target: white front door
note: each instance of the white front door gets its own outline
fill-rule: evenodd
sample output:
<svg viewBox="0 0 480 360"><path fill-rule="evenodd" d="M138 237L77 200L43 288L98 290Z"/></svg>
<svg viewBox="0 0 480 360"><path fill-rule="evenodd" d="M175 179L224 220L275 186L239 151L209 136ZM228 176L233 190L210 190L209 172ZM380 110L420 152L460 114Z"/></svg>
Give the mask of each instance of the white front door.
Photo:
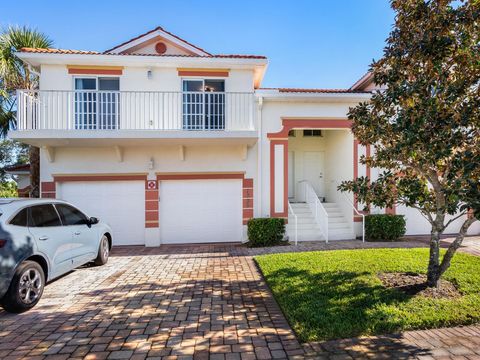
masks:
<svg viewBox="0 0 480 360"><path fill-rule="evenodd" d="M230 242L240 242L242 238L242 181L237 179L220 179L216 180L178 180L160 181L159 186L160 196L159 223L161 240L161 244L184 243Z"/></svg>
<svg viewBox="0 0 480 360"><path fill-rule="evenodd" d="M304 159L303 170L304 180L308 181L312 186L316 192L319 197L325 197L324 171L324 152L309 151L304 153Z"/></svg>
<svg viewBox="0 0 480 360"><path fill-rule="evenodd" d="M59 187L58 197L71 203L82 211L84 211L87 216L100 218L99 220L110 225L112 229L112 239L113 245L144 245L145 227L145 181L79 181L77 182L71 182L61 183Z"/></svg>

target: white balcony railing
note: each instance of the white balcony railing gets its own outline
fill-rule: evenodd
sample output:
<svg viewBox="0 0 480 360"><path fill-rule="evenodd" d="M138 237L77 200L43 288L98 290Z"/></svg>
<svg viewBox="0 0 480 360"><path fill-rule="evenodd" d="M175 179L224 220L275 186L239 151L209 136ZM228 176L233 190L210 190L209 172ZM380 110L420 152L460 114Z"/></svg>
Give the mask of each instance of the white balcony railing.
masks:
<svg viewBox="0 0 480 360"><path fill-rule="evenodd" d="M40 91L18 90L17 95L17 130L175 130L216 131L243 131L255 129L254 118L254 93L204 92L156 92L122 91Z"/></svg>

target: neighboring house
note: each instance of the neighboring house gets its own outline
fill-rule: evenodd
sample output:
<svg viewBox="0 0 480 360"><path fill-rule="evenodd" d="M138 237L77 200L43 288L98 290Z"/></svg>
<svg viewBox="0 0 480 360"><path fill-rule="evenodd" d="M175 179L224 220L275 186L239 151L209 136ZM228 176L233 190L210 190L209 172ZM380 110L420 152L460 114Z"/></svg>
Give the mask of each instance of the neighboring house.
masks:
<svg viewBox="0 0 480 360"><path fill-rule="evenodd" d="M30 164L18 164L16 165L12 165L5 168L6 173L12 176L17 185L17 192L19 197L29 197L30 187Z"/></svg>
<svg viewBox="0 0 480 360"><path fill-rule="evenodd" d="M51 49L23 49L17 55L40 73L40 91L18 91L18 129L10 132L9 137L41 148L41 196L66 199L112 225L115 244L132 244L153 246L168 243L244 241L247 221L253 217L281 217L289 219L288 232L294 237L293 212L298 216L299 240L324 239L327 234L330 240L351 238L361 233L361 216L353 211L353 195L344 195L335 190L339 182L360 175L375 175L373 171L358 163L359 156L372 150L361 146L353 139L347 114L349 107L369 99L373 85L370 76L366 76L349 89L312 89L260 88L268 63L264 56L248 55L214 55L159 27L103 52ZM408 233L429 233L429 226L414 209L373 209L407 214ZM325 203L316 203L317 194ZM457 230L458 222L448 229Z"/></svg>

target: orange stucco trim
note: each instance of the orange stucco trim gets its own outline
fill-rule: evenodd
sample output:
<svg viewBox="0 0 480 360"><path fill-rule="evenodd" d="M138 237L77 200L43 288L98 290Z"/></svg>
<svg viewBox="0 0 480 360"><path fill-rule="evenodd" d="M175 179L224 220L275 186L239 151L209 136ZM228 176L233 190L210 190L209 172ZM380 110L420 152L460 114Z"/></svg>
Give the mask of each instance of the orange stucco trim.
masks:
<svg viewBox="0 0 480 360"><path fill-rule="evenodd" d="M80 174L76 175L54 175L54 181L57 182L88 181L125 181L146 180L148 174Z"/></svg>
<svg viewBox="0 0 480 360"><path fill-rule="evenodd" d="M346 119L322 119L286 118L282 118L282 128L280 131L273 133L267 133L267 137L270 141L270 216L288 218L288 134L290 130L295 129L350 129L353 121ZM283 212L275 212L275 169L274 146L279 144L283 144L284 146L284 201L284 207Z"/></svg>
<svg viewBox="0 0 480 360"><path fill-rule="evenodd" d="M270 217L288 217L288 140L283 140L275 139L270 141ZM284 201L284 207L282 212L276 212L275 209L275 155L274 151L275 145L284 145L284 172L284 187L283 191Z"/></svg>
<svg viewBox="0 0 480 360"><path fill-rule="evenodd" d="M122 75L123 71L123 67L119 66L85 66L67 65L68 73L71 74L80 74L103 75Z"/></svg>
<svg viewBox="0 0 480 360"><path fill-rule="evenodd" d="M157 180L197 180L218 179L244 179L244 172L237 172L235 173L157 173Z"/></svg>
<svg viewBox="0 0 480 360"><path fill-rule="evenodd" d="M268 133L267 136L270 139L288 139L288 134L290 130L295 129L347 129L351 128L352 121L347 119L304 119L286 118L282 120L282 128L279 132L273 133Z"/></svg>
<svg viewBox="0 0 480 360"><path fill-rule="evenodd" d="M192 68L194 69L186 68L177 68L178 74L180 76L202 76L209 77L207 76L214 77L228 77L229 75L229 69L198 69Z"/></svg>

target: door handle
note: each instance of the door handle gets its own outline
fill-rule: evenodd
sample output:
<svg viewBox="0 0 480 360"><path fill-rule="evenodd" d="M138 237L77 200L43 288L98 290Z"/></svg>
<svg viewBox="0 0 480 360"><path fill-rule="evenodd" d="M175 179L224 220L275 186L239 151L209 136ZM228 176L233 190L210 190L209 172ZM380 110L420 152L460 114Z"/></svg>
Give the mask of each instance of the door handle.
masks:
<svg viewBox="0 0 480 360"><path fill-rule="evenodd" d="M41 241L45 241L48 240L49 237L47 236L43 236L39 237L40 242Z"/></svg>
<svg viewBox="0 0 480 360"><path fill-rule="evenodd" d="M77 231L73 234L78 235L82 234L81 233L80 231Z"/></svg>

